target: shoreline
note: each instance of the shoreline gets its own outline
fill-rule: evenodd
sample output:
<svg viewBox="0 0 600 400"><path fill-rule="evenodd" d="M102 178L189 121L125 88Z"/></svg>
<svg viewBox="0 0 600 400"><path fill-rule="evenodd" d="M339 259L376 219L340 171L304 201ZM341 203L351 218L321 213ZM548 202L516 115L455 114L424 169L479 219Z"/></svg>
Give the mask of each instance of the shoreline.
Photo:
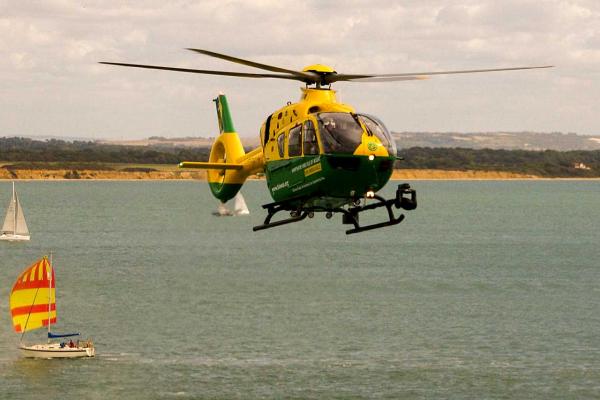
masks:
<svg viewBox="0 0 600 400"><path fill-rule="evenodd" d="M542 177L532 175L498 171L484 171L468 170L464 171L450 170L444 170L422 169L417 170L407 169L400 169L393 172L391 180L529 180L542 179Z"/></svg>
<svg viewBox="0 0 600 400"><path fill-rule="evenodd" d="M154 181L175 180L195 180L206 181L206 171L200 170L181 170L176 167L168 168L162 166L160 170L146 171L100 170L72 169L36 169L10 170L0 168L0 181L13 180L25 181L29 180L42 181L81 181L98 180L129 181L150 180ZM424 169L418 170L405 169L393 171L390 181L433 180L468 180L472 181L515 180L600 180L600 177L583 178L579 177L548 177L499 171L481 171L471 170L461 171ZM264 178L255 175L248 178L250 180L264 180Z"/></svg>

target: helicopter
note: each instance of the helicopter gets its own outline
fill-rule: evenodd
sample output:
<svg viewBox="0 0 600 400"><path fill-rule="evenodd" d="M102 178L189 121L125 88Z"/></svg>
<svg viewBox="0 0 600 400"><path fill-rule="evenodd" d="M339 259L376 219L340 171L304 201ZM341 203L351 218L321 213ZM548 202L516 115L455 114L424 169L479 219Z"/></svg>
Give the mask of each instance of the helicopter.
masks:
<svg viewBox="0 0 600 400"><path fill-rule="evenodd" d="M417 206L417 192L407 183L398 184L394 198L387 199L377 194L389 181L398 157L395 141L381 120L374 116L356 112L352 106L337 101L336 92L330 86L336 82L385 82L427 79L434 75L460 74L548 68L553 66L538 66L390 74L346 74L336 72L332 67L321 64L310 65L299 71L256 62L202 49L187 48L193 52L270 72L267 73L232 72L113 62L99 62L108 65L247 78L269 78L301 81L306 85L301 88L301 99L296 103L288 102L285 106L267 116L260 129L260 146L246 153L235 129L226 96L220 93L214 100L218 117L219 133L212 145L208 162L182 161L178 167L206 169L209 186L214 196L224 204L236 195L248 177L255 174L264 174L273 202L263 205L267 213L264 223L252 228L256 231L301 221L322 211L328 220L335 214L342 214L342 223L354 226L345 233L352 234L398 224L404 220L404 214L397 215L396 210L414 210ZM384 207L388 216L381 222L361 226L359 217L361 213ZM274 221L273 217L280 212L289 213L288 217Z"/></svg>

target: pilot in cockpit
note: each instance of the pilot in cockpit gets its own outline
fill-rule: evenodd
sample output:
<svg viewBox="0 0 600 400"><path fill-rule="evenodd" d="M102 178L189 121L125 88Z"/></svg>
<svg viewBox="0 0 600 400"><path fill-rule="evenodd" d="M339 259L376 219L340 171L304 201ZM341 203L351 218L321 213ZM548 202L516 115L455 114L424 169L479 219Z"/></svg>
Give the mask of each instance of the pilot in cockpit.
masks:
<svg viewBox="0 0 600 400"><path fill-rule="evenodd" d="M335 130L336 126L335 120L332 118L326 118L323 122L324 127L330 132L332 133Z"/></svg>

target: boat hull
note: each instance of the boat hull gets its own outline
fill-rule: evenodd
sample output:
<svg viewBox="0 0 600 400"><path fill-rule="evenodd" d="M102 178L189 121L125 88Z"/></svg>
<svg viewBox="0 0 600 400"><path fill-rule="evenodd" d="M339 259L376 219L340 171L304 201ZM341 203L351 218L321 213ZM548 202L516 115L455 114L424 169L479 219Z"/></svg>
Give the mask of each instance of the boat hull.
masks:
<svg viewBox="0 0 600 400"><path fill-rule="evenodd" d="M30 240L30 236L28 235L17 235L7 234L4 234L0 235L0 240L9 241L28 241Z"/></svg>
<svg viewBox="0 0 600 400"><path fill-rule="evenodd" d="M95 349L92 347L60 347L60 344L56 343L52 343L50 344L36 344L27 346L23 345L19 347L22 355L28 358L43 358L47 359L54 358L70 358L95 357Z"/></svg>

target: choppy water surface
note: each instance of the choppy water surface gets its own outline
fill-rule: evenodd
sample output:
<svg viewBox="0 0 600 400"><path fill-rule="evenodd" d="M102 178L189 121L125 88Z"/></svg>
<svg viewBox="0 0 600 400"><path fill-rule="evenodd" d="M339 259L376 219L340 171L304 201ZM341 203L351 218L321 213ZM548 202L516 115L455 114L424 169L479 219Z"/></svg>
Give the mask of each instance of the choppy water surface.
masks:
<svg viewBox="0 0 600 400"><path fill-rule="evenodd" d="M253 234L250 227L263 221L262 204L270 201L264 182L250 182L243 191L252 213L249 217L217 218L209 214L217 207L204 183L192 182L16 182L32 235L30 244L0 243L0 325L0 399L59 398L64 399L263 398L600 398L600 183L579 181L499 182L414 182L421 204L398 226L346 237L339 217L329 221L322 217ZM98 357L84 360L23 360L15 350L20 337L12 331L7 298L18 272L52 249L57 277L59 330L79 330L95 339ZM10 196L10 182L0 183L0 207L4 207ZM32 341L43 337L42 332L25 336Z"/></svg>

